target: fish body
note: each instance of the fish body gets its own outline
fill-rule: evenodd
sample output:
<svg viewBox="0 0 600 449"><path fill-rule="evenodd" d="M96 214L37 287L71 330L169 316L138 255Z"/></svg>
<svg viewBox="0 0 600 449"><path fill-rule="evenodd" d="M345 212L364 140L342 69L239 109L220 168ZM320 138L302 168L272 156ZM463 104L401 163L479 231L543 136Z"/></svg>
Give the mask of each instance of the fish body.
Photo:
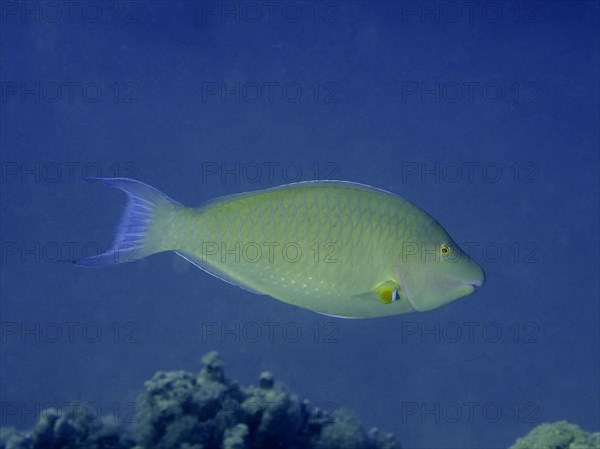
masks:
<svg viewBox="0 0 600 449"><path fill-rule="evenodd" d="M76 262L81 265L96 266L136 260L154 253L173 251L213 275L251 291L271 296L287 303L330 315L351 318L369 318L433 309L471 293L485 281L483 271L454 242L438 222L416 205L388 192L360 184L342 181L315 181L290 184L265 190L221 197L196 208L182 206L152 187L135 180L95 178L95 181L121 189L127 193L129 200L112 248L103 254Z"/></svg>

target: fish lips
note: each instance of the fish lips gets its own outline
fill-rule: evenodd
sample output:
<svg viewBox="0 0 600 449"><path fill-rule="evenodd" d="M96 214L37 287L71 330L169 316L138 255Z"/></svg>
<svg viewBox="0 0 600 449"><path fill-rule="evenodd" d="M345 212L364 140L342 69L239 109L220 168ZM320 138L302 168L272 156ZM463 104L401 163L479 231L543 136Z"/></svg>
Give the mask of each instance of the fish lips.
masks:
<svg viewBox="0 0 600 449"><path fill-rule="evenodd" d="M485 273L484 275L482 271L483 276L481 278L467 281L462 281L461 284L465 286L468 290L470 292L465 295L465 296L469 295L473 293L484 286L485 284Z"/></svg>

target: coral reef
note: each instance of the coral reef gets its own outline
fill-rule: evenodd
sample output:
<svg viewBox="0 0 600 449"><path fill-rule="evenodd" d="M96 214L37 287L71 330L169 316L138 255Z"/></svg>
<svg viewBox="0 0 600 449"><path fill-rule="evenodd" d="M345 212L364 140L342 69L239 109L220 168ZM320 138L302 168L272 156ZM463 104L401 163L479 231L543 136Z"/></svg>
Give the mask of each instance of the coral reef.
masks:
<svg viewBox="0 0 600 449"><path fill-rule="evenodd" d="M225 376L221 359L215 351L203 356L201 370L197 375L186 371L158 372L144 386L144 390L138 398L138 410L133 428L126 428L114 424L115 420L87 415L85 409L74 407L66 413L49 408L42 412L39 422L28 432L9 427L0 429L0 449L284 449L400 449L392 434L383 434L373 428L368 433L352 414L342 409L331 412L311 408L308 402L289 392L267 372L261 373L257 386L243 387ZM600 449L600 433L588 433L565 421L541 424L524 437L518 439L510 449Z"/></svg>
<svg viewBox="0 0 600 449"><path fill-rule="evenodd" d="M600 433L588 433L582 430L579 426L563 421L552 423L545 423L538 426L531 431L524 437L518 439L509 449L600 449Z"/></svg>
<svg viewBox="0 0 600 449"><path fill-rule="evenodd" d="M133 429L124 429L100 420L88 419L80 409L61 415L51 410L45 410L38 424L30 432L22 432L12 428L3 428L0 434L0 449L243 449L400 449L392 434L380 434L376 429L366 432L357 419L343 409L332 413L310 408L308 402L289 392L267 372L261 374L258 386L242 387L225 376L221 360L216 352L211 352L202 357L203 367L198 375L183 371L156 373L153 378L145 383L143 392L138 399L138 412Z"/></svg>
<svg viewBox="0 0 600 449"><path fill-rule="evenodd" d="M31 432L20 432L11 427L0 429L0 448L5 449L78 449L82 448L91 449L125 449L133 447L135 443L118 427L112 424L107 420L99 420L95 417L88 416L79 408L75 407L65 413L50 408L44 410L38 423Z"/></svg>

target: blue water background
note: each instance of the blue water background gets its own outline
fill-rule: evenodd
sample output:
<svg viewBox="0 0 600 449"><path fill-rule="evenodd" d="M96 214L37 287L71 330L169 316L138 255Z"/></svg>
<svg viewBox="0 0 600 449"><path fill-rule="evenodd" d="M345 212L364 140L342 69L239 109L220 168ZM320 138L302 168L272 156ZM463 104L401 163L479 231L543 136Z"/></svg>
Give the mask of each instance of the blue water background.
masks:
<svg viewBox="0 0 600 449"><path fill-rule="evenodd" d="M217 348L226 363L228 374L244 384L255 383L261 370L270 370L293 391L326 409L351 408L366 425L394 432L405 448L504 448L539 423L566 419L588 430L599 430L599 119L598 2L475 2L472 11L466 2L343 2L276 4L271 17L264 3L170 2L100 2L91 7L86 2L57 18L46 3L31 2L33 10L23 13L21 3L2 2L1 55L2 98L1 299L2 342L0 358L2 425L33 426L38 408L75 401L97 405L104 416L116 411L123 422L144 382L159 370L199 370L201 354ZM196 205L215 197L302 180L328 177L365 183L397 193L431 212L461 245L468 244L487 273L487 284L480 292L435 311L375 320L342 320L324 316L236 288L198 270L170 252L135 263L99 269L82 269L54 260L109 244L124 202L122 193L83 181L84 175L132 176L158 188L184 204Z"/></svg>

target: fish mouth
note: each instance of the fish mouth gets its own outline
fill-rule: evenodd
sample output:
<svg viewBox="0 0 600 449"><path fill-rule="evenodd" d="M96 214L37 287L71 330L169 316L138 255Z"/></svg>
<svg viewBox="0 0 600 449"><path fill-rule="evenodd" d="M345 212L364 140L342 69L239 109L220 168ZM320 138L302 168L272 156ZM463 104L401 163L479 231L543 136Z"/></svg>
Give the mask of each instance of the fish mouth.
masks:
<svg viewBox="0 0 600 449"><path fill-rule="evenodd" d="M477 280L463 281L461 284L469 289L468 295L475 293L478 289L482 288L485 283L485 279L475 279Z"/></svg>
<svg viewBox="0 0 600 449"><path fill-rule="evenodd" d="M471 286L475 289L477 289L483 287L485 283L485 280L481 279L477 279L466 283L466 284Z"/></svg>
<svg viewBox="0 0 600 449"><path fill-rule="evenodd" d="M479 267L478 268L478 273L473 277L476 279L471 279L467 281L464 281L464 284L472 287L474 291L484 286L486 281L486 276L484 271Z"/></svg>

